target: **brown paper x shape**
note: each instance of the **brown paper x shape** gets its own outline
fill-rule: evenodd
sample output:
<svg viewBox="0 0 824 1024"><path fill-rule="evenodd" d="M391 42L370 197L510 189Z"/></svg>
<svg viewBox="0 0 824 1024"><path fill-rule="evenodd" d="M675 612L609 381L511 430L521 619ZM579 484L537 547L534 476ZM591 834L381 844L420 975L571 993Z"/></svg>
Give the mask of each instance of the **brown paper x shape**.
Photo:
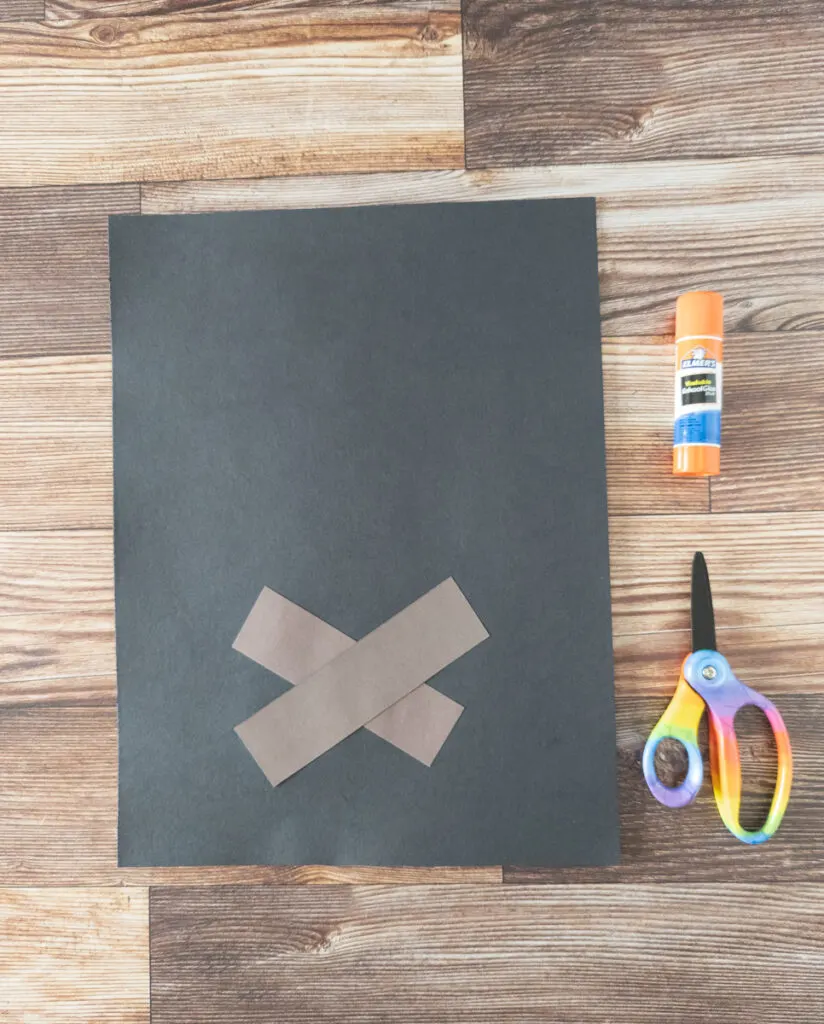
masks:
<svg viewBox="0 0 824 1024"><path fill-rule="evenodd" d="M232 647L296 686L236 727L236 731L272 785L277 785L363 726L429 766L461 714L463 707L424 683L486 638L488 633L451 577L357 642L268 588L263 589Z"/></svg>

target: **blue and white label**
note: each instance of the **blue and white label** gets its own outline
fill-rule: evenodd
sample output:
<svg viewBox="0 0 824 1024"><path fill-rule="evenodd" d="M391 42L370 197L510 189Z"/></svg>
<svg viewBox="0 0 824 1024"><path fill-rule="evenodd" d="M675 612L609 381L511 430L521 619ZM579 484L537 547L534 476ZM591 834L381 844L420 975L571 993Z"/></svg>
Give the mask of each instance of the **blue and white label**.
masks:
<svg viewBox="0 0 824 1024"><path fill-rule="evenodd" d="M681 445L705 444L719 446L721 441L721 414L719 410L713 411L703 410L699 412L694 411L686 412L675 420L673 442L674 446Z"/></svg>
<svg viewBox="0 0 824 1024"><path fill-rule="evenodd" d="M721 441L722 381L722 365L702 347L697 346L685 354L676 367L675 394L674 445L701 444L720 446Z"/></svg>

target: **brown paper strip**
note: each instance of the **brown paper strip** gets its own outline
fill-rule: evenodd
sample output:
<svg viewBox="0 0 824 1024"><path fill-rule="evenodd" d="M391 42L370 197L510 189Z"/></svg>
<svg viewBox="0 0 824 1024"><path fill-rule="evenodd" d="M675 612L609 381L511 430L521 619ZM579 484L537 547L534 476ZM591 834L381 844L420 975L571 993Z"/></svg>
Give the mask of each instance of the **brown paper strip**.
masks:
<svg viewBox="0 0 824 1024"><path fill-rule="evenodd" d="M417 600L291 690L236 727L239 736L273 786L279 784L416 689L442 669L487 638L488 633L451 577Z"/></svg>
<svg viewBox="0 0 824 1024"><path fill-rule="evenodd" d="M296 686L356 643L342 632L266 586L261 592L233 644L233 648ZM428 766L432 764L463 710L463 706L424 683L367 724L367 729Z"/></svg>

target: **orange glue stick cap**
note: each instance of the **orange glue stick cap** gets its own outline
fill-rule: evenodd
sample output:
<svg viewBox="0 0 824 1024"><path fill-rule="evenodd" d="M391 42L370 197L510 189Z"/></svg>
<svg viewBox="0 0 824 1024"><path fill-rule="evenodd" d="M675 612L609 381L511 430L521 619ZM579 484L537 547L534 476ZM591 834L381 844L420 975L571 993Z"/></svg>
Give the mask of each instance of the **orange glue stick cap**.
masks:
<svg viewBox="0 0 824 1024"><path fill-rule="evenodd" d="M691 337L700 337L723 338L723 295L709 291L691 291L679 296L676 303L676 319L675 334L676 340Z"/></svg>
<svg viewBox="0 0 824 1024"><path fill-rule="evenodd" d="M719 447L697 446L681 446L673 449L673 473L678 476L699 477L714 476L720 474L720 451Z"/></svg>

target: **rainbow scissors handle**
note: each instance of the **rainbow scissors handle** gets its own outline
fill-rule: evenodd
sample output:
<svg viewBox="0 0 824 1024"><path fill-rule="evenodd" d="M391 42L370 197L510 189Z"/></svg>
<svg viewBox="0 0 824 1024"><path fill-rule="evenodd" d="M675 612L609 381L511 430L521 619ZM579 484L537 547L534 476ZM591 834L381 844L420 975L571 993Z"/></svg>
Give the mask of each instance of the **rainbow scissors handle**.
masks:
<svg viewBox="0 0 824 1024"><path fill-rule="evenodd" d="M766 842L778 829L788 802L792 780L792 756L788 733L780 713L770 701L738 680L726 659L715 650L697 650L685 659L675 693L668 707L650 735L643 752L643 771L648 787L657 800L668 807L682 807L694 800L702 785L704 770L698 742L698 726L705 707L708 712L710 759L714 792L720 815L728 830L742 842L753 845ZM738 745L734 729L734 719L738 709L752 704L764 711L774 735L778 758L777 780L768 817L759 831L748 831L740 826L741 771ZM669 787L660 782L655 771L655 751L663 738L671 738L681 743L687 751L688 765L686 777L679 786Z"/></svg>

